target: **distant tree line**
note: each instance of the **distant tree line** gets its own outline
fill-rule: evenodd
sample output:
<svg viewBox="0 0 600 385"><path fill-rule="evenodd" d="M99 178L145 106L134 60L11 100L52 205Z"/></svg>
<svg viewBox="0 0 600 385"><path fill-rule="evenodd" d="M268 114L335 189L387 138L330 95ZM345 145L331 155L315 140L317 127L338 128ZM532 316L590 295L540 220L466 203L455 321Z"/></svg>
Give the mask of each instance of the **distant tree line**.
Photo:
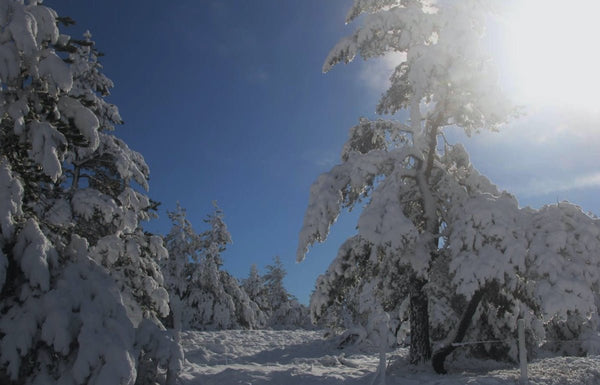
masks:
<svg viewBox="0 0 600 385"><path fill-rule="evenodd" d="M232 240L224 220L223 213L214 202L215 211L206 218L205 222L210 228L198 234L186 218L186 211L178 204L176 210L168 213L173 226L165 238L165 245L169 253L169 258L162 261L161 265L167 289L171 299L171 311L166 321L169 326L179 330L185 329L208 330L242 328L283 328L309 326L308 309L297 301L285 288L283 282L286 272L279 257L275 257L274 264L265 266L267 271L262 277L258 272L256 265L252 265L248 278L241 282L222 268L223 262L221 254Z"/></svg>
<svg viewBox="0 0 600 385"><path fill-rule="evenodd" d="M378 106L378 113L404 112L405 121L362 118L350 132L340 162L313 184L296 257L301 261L312 243L324 241L342 208L362 207L357 234L346 241L317 283L310 305L312 320L345 333L346 341L371 340L385 348L400 342L409 345L411 363L432 362L437 372L444 372L444 361L463 340L499 340L500 344L473 346L462 351L501 359L516 357L516 319L525 319L529 347L541 346L546 340L565 341L554 346L557 351L578 354L600 353L600 221L567 201L538 209L520 208L514 196L498 188L474 168L463 145L449 142L443 132L450 126L459 127L469 134L485 129L495 130L515 113L501 93L480 41L490 9L487 1L355 0L346 20L350 23L362 14L362 27L335 46L325 63L324 71L339 63L397 52L405 54ZM118 108L105 100L114 84L102 72L99 53L89 32L77 40L59 30L74 22L36 1L0 0L0 267L0 384L174 384L183 364L181 330L199 330L309 327L308 312L282 285L286 273L278 256L262 276L255 265L241 282L223 269L222 253L232 240L219 207L205 219L206 229L196 233L181 206L168 214L173 226L167 235L147 233L141 223L155 217L158 204L147 195L149 168L142 156L113 134L122 122Z"/></svg>

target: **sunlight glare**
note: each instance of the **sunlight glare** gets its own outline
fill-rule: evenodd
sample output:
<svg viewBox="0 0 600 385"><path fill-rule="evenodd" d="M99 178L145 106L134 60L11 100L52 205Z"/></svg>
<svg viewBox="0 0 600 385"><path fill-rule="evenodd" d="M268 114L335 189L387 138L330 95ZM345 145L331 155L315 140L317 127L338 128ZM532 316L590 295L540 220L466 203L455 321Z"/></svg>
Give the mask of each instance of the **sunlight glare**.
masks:
<svg viewBox="0 0 600 385"><path fill-rule="evenodd" d="M522 0L513 2L511 9L506 16L506 47L508 58L507 76L517 100L525 104L561 106L590 111L600 111L600 99L597 94L600 89L600 45L598 41L600 34L600 2L593 0L573 0L567 1L545 0Z"/></svg>

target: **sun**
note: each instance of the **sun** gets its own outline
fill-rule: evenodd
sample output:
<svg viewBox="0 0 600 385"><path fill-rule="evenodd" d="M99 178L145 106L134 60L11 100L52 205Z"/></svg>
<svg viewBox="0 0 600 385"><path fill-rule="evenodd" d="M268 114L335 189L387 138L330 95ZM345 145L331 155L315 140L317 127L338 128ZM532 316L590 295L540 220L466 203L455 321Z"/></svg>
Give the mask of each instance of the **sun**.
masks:
<svg viewBox="0 0 600 385"><path fill-rule="evenodd" d="M504 36L503 42L506 67L503 71L508 79L516 99L524 104L560 106L597 112L600 110L600 1L592 0L524 0L516 1L512 0L507 8L503 24Z"/></svg>

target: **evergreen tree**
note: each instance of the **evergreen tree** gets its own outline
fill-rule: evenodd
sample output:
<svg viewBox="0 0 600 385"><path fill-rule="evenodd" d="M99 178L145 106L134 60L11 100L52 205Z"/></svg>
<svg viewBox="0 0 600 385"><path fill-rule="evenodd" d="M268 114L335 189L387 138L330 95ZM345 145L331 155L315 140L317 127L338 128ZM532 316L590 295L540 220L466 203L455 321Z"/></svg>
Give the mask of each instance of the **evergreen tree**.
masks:
<svg viewBox="0 0 600 385"><path fill-rule="evenodd" d="M255 263L251 267L248 278L242 281L242 288L248 296L251 301L256 305L256 311L257 327L260 328L266 326L267 323L266 314L269 308L269 303L266 295L267 291L264 282L264 278L259 273Z"/></svg>
<svg viewBox="0 0 600 385"><path fill-rule="evenodd" d="M165 280L165 286L168 290L171 301L171 318L168 326L173 327L177 330L181 330L181 325L174 326L181 323L181 313L183 309L181 306L189 295L189 286L194 267L198 266L200 260L201 240L186 217L186 210L178 203L175 211L168 211L167 214L172 222L172 227L168 234L164 237L165 245L168 251L169 257L161 261L161 266Z"/></svg>
<svg viewBox="0 0 600 385"><path fill-rule="evenodd" d="M191 268L197 265L199 257L198 251L200 239L193 229L191 224L186 218L186 211L178 203L175 211L167 213L173 224L171 229L164 239L169 257L161 260L161 267L165 281L165 287L168 291L170 299L170 312L165 321L166 326L173 329L175 342L179 345L180 341L181 331L184 327L183 320L186 309L186 301L190 294L190 289L189 284L192 273Z"/></svg>
<svg viewBox="0 0 600 385"><path fill-rule="evenodd" d="M204 260L211 260L218 269L224 264L220 255L226 249L226 245L232 242L231 236L224 221L224 214L215 201L213 201L214 213L210 215L203 221L209 225L209 229L201 234L200 235L203 251Z"/></svg>
<svg viewBox="0 0 600 385"><path fill-rule="evenodd" d="M583 266L597 266L600 261L593 245L598 242L597 221L567 203L538 210L520 209L515 198L499 189L473 168L463 146L446 142L443 132L447 126L461 126L468 134L483 129L494 129L511 115L510 109L496 86L493 71L478 44L488 9L484 2L474 1L431 3L417 0L400 1L357 0L348 16L348 22L366 12L362 27L335 47L327 59L324 70L342 61L349 62L357 54L370 58L394 51L406 53L406 59L395 69L390 86L378 105L379 113L407 112L407 122L362 119L351 131L342 153L342 163L323 175L313 184L298 248L298 260L303 260L309 244L324 240L342 207L353 207L362 200L367 201L358 222L358 235L344 244L326 274L318 280L317 289L311 300L313 314L320 317L331 304L345 305L338 297L350 295L344 302L358 315L365 312L372 320L363 321L369 331L380 333L383 329L410 332L410 361L416 363L430 359L432 337L442 346L434 356L434 368L442 373L444 358L468 335L478 339L506 339L515 332L518 318L525 318L531 343L541 342L548 331L562 335L597 335L596 275L583 273ZM487 353L505 357L515 357L516 344L508 343ZM380 309L400 311L397 327ZM594 352L597 339L580 347ZM573 276L585 277L583 284L577 287ZM576 245L576 239L585 239L585 247ZM408 329L402 326L403 318L408 318ZM570 301L555 300L566 296Z"/></svg>
<svg viewBox="0 0 600 385"><path fill-rule="evenodd" d="M270 304L270 310L273 312L290 299L290 295L284 287L283 280L287 274L279 256L275 256L273 265L267 265L266 267L267 271L263 278L265 283L265 287L269 304Z"/></svg>
<svg viewBox="0 0 600 385"><path fill-rule="evenodd" d="M266 312L269 319L268 323L270 327L279 328L308 327L308 310L296 300L297 299L288 293L283 284L283 280L287 274L279 256L275 256L273 265L266 265L267 273L263 276L267 306Z"/></svg>
<svg viewBox="0 0 600 385"><path fill-rule="evenodd" d="M177 336L180 330L190 328L202 330L207 329L255 328L264 325L264 316L257 304L253 302L241 287L239 281L221 268L223 262L221 256L231 238L224 220L223 213L214 202L215 212L204 221L210 225L209 229L199 234L194 231L191 224L186 218L185 210L178 205L176 211L168 213L174 225L165 239L170 258L163 263L163 271L166 278L166 285L172 298L171 315L171 324Z"/></svg>
<svg viewBox="0 0 600 385"><path fill-rule="evenodd" d="M168 296L156 261L166 255L161 239L144 232L138 222L150 218L155 204L134 186L147 187L148 169L142 157L109 132L121 121L116 107L104 101L112 84L102 73L90 34L78 41L59 33L57 23L62 21L53 10L33 1L26 5L19 1L5 0L0 3L0 18L5 27L0 44L0 75L2 83L0 106L0 169L1 199L0 308L3 315L0 321L0 380L21 383L143 383L149 379L159 382L158 367L166 369L172 379L181 366L181 351L157 319L168 311Z"/></svg>
<svg viewBox="0 0 600 385"><path fill-rule="evenodd" d="M262 308L266 308L266 299L265 294L266 290L264 284L264 279L260 275L257 268L256 264L252 264L248 277L242 281L242 286L251 299L258 304L262 304Z"/></svg>
<svg viewBox="0 0 600 385"><path fill-rule="evenodd" d="M388 318L386 321L388 338L403 341L406 337L406 325L402 325L408 318L407 309L408 289L406 279L407 274L389 258L383 258L383 253L375 260L371 260L371 255L376 255L377 251L372 251L373 245L359 236L353 236L341 246L337 256L324 274L318 277L315 290L311 296L310 308L312 320L336 333L342 331L344 332L340 339L342 345L376 340L373 335L374 330L369 330L369 325L381 314L377 309L387 312ZM377 333L378 339L383 330L378 330Z"/></svg>
<svg viewBox="0 0 600 385"><path fill-rule="evenodd" d="M377 255L382 248L387 256L395 260L394 264L408 267L409 314L411 335L410 359L414 364L431 358L429 303L426 287L429 268L439 255L440 233L443 223L444 202L438 195L440 182L449 183L448 170L441 166L437 140L444 127L451 125L462 127L469 133L485 128L493 129L507 117L509 111L499 93L486 58L478 47L486 9L479 1L437 4L416 0L389 2L357 0L348 15L347 23L366 12L363 27L336 45L327 58L324 67L325 72L339 62L350 62L357 53L368 59L390 52L404 52L407 59L397 66L391 78L391 85L381 99L377 109L381 113L391 113L406 109L409 117L407 124L391 121L370 121L363 119L351 131L342 155L343 163L320 177L311 189L311 198L300 237L298 260L303 260L308 245L325 239L342 206L350 207L367 195L370 199L359 220L359 234L373 245Z"/></svg>

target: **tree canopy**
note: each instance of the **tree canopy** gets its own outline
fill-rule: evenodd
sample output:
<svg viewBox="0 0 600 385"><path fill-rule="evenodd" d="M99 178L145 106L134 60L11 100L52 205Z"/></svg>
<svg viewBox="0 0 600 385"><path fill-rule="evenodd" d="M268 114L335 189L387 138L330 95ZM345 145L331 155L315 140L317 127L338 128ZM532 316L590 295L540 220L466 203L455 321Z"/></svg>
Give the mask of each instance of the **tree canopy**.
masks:
<svg viewBox="0 0 600 385"><path fill-rule="evenodd" d="M0 186L0 250L0 379L24 383L142 383L148 378L156 378L158 366L172 374L181 368L181 351L158 320L168 312L168 297L157 261L167 256L161 237L143 232L140 221L152 218L155 205L145 194L149 172L142 156L111 133L121 121L117 107L105 101L113 82L102 74L97 52L89 32L79 41L59 32L58 24L70 21L58 17L55 11L38 2L0 1L0 18L4 27L0 43Z"/></svg>
<svg viewBox="0 0 600 385"><path fill-rule="evenodd" d="M379 113L397 113L402 120L360 119L343 148L340 164L320 176L311 188L309 202L299 240L297 259L302 260L311 244L324 241L342 209L362 207L357 226L358 234L345 243L325 275L319 278L316 291L311 300L313 316L319 317L333 305L341 308L353 303L355 319L367 314L360 322L373 332L381 330L381 322L388 322L387 329L398 333L406 329L410 334L410 360L414 363L430 360L432 339L443 345L462 341L466 334L504 339L515 331L517 317L526 319L532 341L542 342L545 330L573 316L581 321L579 329L598 316L593 293L594 281L586 281L585 288L573 289L573 280L566 279L561 285L537 259L552 254L555 266L582 258L587 260L579 266L596 265L596 252L568 250L568 239L579 231L597 226L597 221L567 202L539 210L521 209L513 196L500 190L473 167L463 146L449 142L444 135L445 127L460 127L469 135L484 129L495 130L514 115L514 110L499 88L493 65L481 45L487 15L493 10L493 2L481 1L452 2L356 0L348 15L347 23L364 14L360 28L334 46L323 67L326 72L339 62L351 62L358 54L367 60L393 52L401 52L405 57L390 76L390 85L376 106ZM543 218L544 225L564 229L567 211L571 219L568 231L561 233L559 254L555 242L539 242L541 235L528 224ZM561 290L569 285L564 293L578 292L577 298L587 298L586 305L576 310L546 290ZM437 356L436 370L443 371L443 360L451 350L444 347ZM501 349L504 355L514 356L517 345L509 343ZM381 307L394 316L381 320ZM476 317L479 321L473 329L468 327ZM597 243L597 235L585 238Z"/></svg>

